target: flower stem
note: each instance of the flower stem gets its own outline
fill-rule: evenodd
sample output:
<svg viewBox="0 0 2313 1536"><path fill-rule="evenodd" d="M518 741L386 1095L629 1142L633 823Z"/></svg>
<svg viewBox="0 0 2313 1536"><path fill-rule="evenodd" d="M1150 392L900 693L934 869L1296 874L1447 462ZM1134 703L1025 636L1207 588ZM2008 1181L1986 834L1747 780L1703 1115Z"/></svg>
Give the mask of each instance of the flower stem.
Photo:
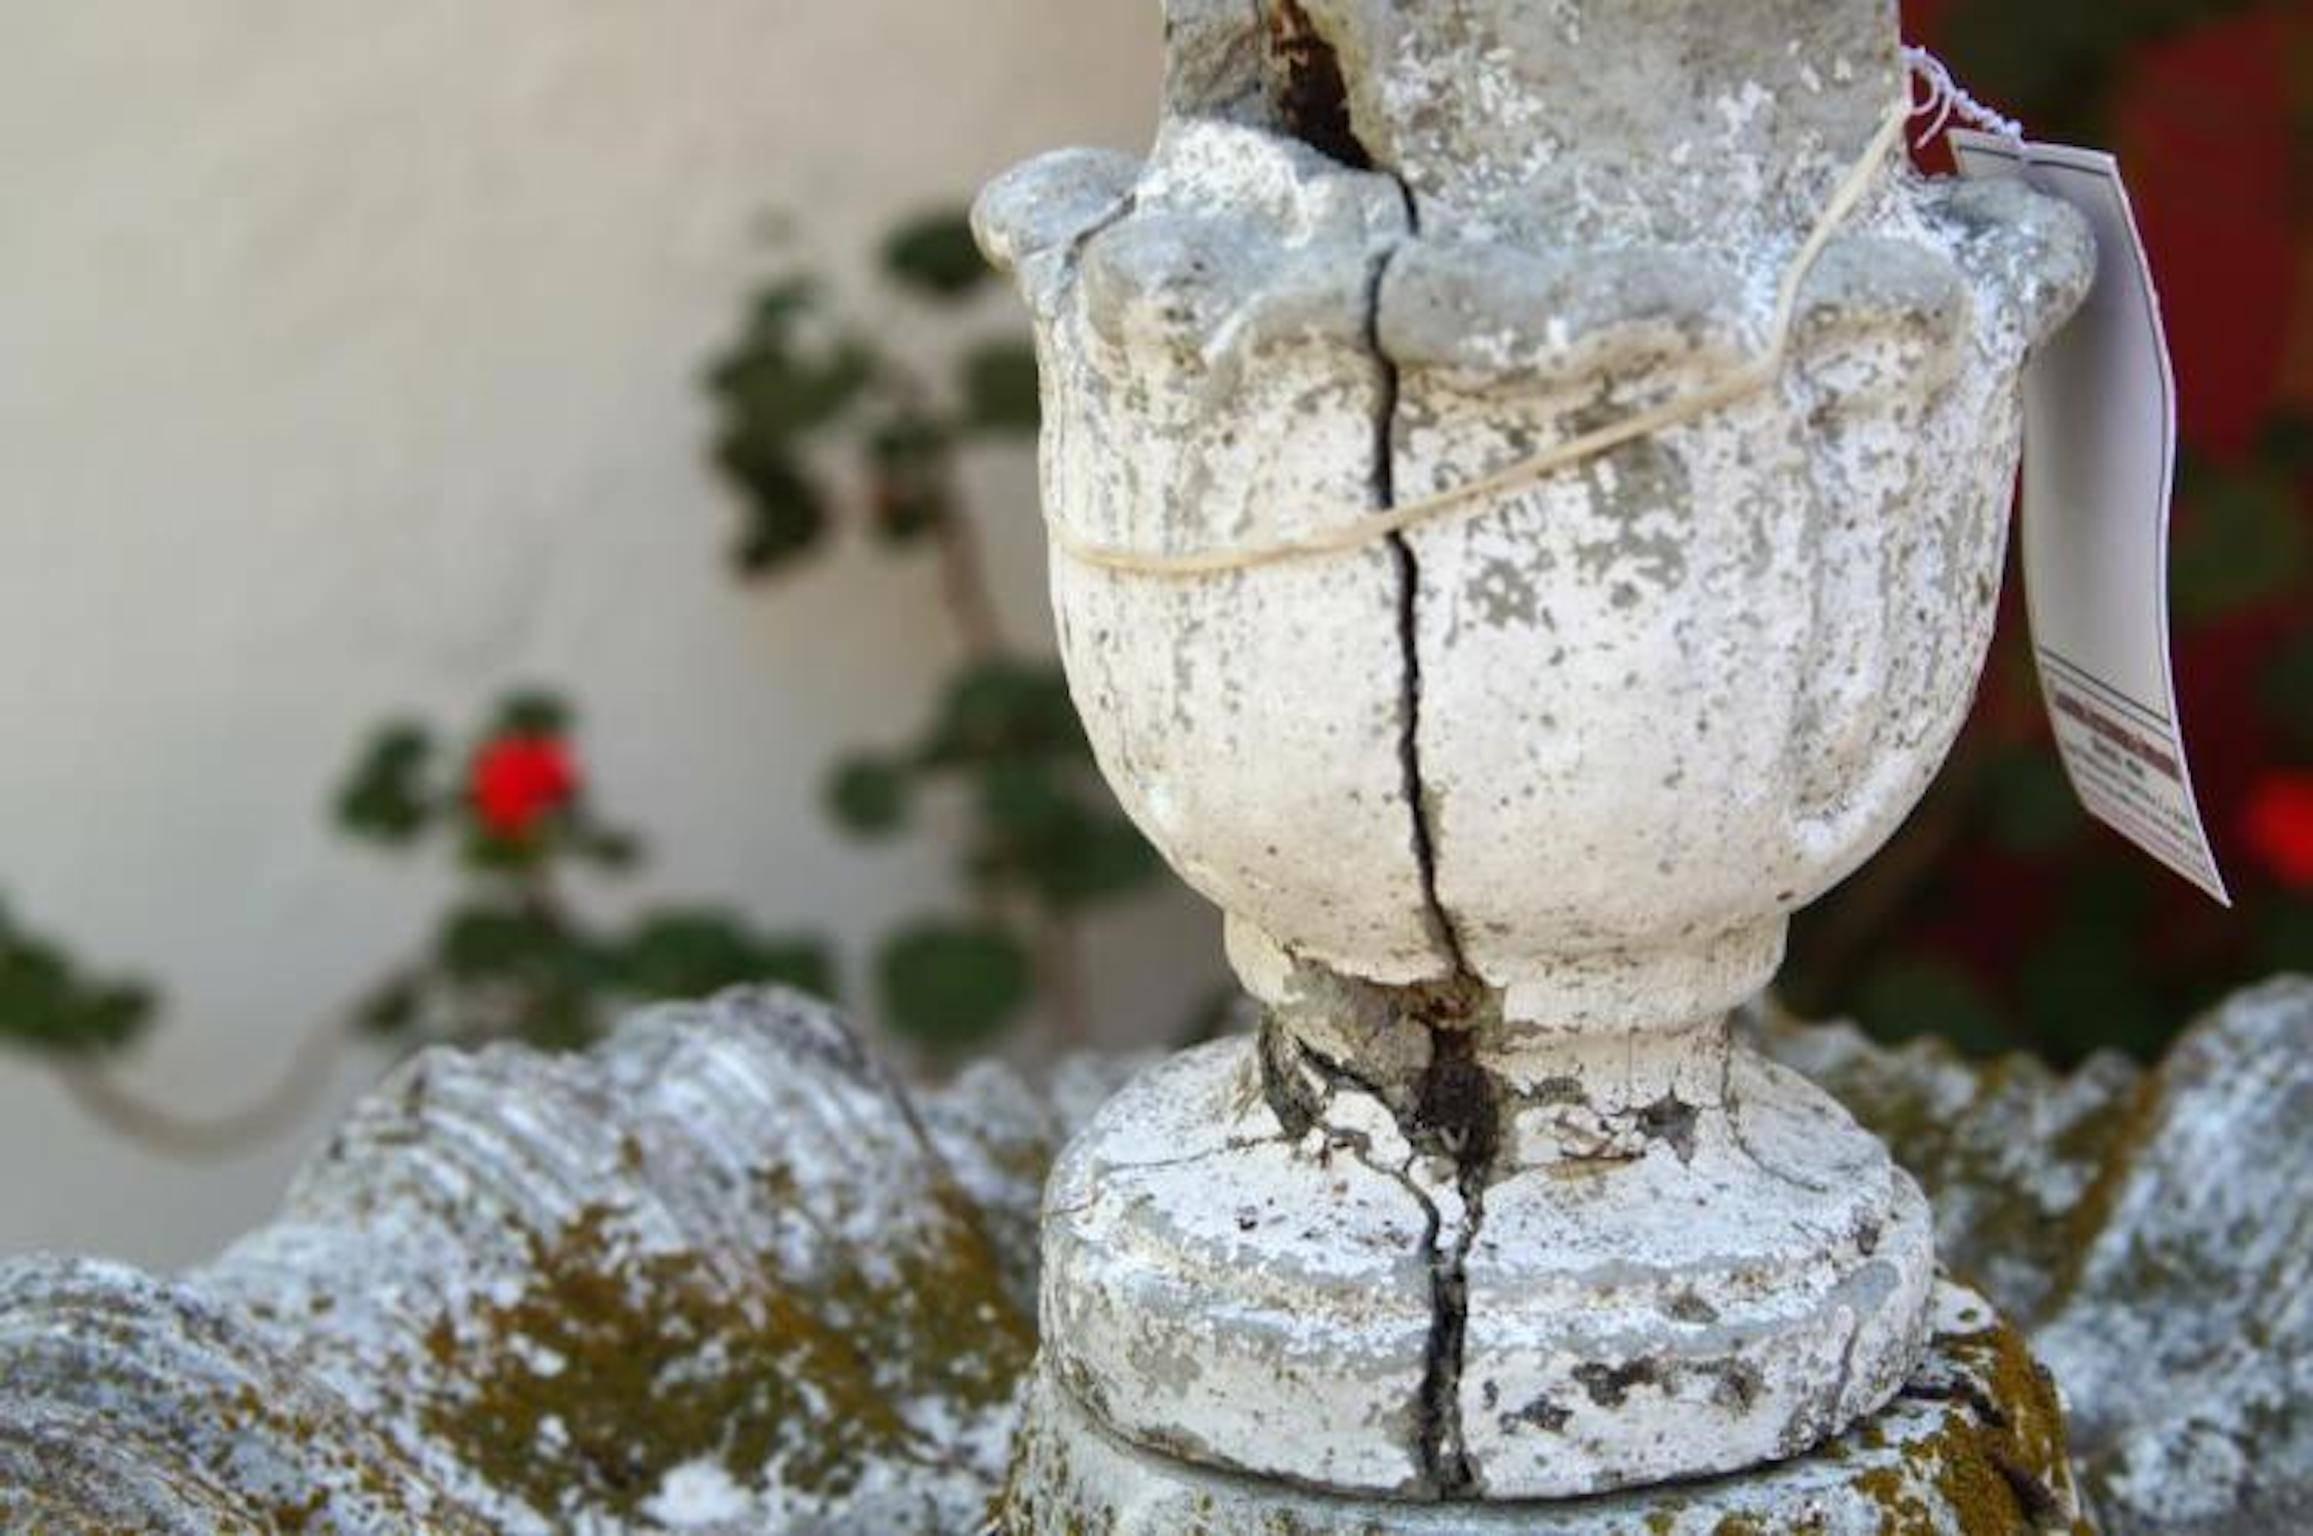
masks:
<svg viewBox="0 0 2313 1536"><path fill-rule="evenodd" d="M191 1162L237 1157L282 1134L309 1115L324 1094L351 1039L344 1027L333 1021L308 1033L291 1057L281 1077L264 1094L242 1106L212 1117L190 1117L140 1096L100 1065L80 1064L60 1066L57 1073L71 1098L91 1119L157 1153Z"/></svg>

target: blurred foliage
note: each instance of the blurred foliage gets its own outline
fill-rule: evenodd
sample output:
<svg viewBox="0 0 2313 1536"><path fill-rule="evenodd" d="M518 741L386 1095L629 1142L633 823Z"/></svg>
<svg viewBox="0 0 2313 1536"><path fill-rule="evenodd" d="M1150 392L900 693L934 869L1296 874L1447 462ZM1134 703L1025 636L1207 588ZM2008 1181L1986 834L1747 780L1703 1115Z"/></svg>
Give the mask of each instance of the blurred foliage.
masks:
<svg viewBox="0 0 2313 1536"><path fill-rule="evenodd" d="M2026 6L2007 0L1960 0L1947 4L1921 4L1908 0L1903 8L1908 30L1937 49L1974 94L2022 116L2034 137L2086 144L2105 143L2117 96L2142 52L2171 38L2259 8L2248 0L2038 0Z"/></svg>
<svg viewBox="0 0 2313 1536"><path fill-rule="evenodd" d="M963 651L913 738L846 754L827 772L823 805L838 827L862 842L893 838L935 825L950 841L971 916L920 915L880 941L873 966L880 1015L890 1028L937 1052L967 1049L1001 1032L1041 999L1064 1036L1084 1034L1073 963L1074 927L1082 913L1150 886L1163 867L1100 782L1062 675L1050 659L1023 657L1004 641L986 585L959 467L972 448L1029 443L1039 427L1036 361L1031 345L1015 335L980 336L955 345L935 378L901 361L840 310L815 275L790 270L773 280L749 307L736 337L705 375L719 414L714 453L741 499L744 521L731 555L743 576L759 579L798 565L844 529L858 529L881 548L933 562ZM906 219L882 243L880 275L894 303L954 323L994 286L962 213L943 209Z"/></svg>
<svg viewBox="0 0 2313 1536"><path fill-rule="evenodd" d="M2170 0L2053 0L2028 7L1973 0L1908 0L1907 29L1943 56L1960 82L2039 138L2109 147L2120 156L2159 284L2177 371L2183 449L2170 550L2174 667L2199 798L2239 908L2229 914L2081 813L2064 780L2041 705L2014 571L1979 703L1942 776L1892 844L1844 886L1797 919L1781 989L1802 1012L1854 1014L1883 1037L1934 1031L1978 1052L2025 1047L2065 1063L2103 1046L2156 1054L2185 1020L2229 990L2277 968L2313 969L2313 13L2299 5Z"/></svg>
<svg viewBox="0 0 2313 1536"><path fill-rule="evenodd" d="M955 456L975 441L1014 440L1033 433L1037 424L1034 358L1025 344L1010 338L973 343L957 358L945 401L933 400L929 385L840 312L817 274L792 270L774 279L752 300L737 336L707 370L704 382L719 411L713 455L741 497L745 521L732 555L743 574L766 575L810 554L830 531L840 495L826 469L831 449L855 460L868 490L868 530L895 544L909 544L941 531L962 514L955 490ZM895 229L883 244L882 274L901 299L932 307L958 308L979 294L992 276L960 211L918 214Z"/></svg>
<svg viewBox="0 0 2313 1536"><path fill-rule="evenodd" d="M649 1000L701 996L732 984L776 981L832 997L833 969L824 945L812 938L758 933L739 915L716 908L684 906L645 911L621 930L601 930L578 917L562 889L564 874L578 867L616 876L637 867L644 851L636 835L599 818L571 746L572 712L554 695L530 691L507 698L462 751L447 751L428 726L402 720L378 727L358 752L335 799L336 821L351 837L402 850L430 841L455 850L461 885L422 953L390 974L356 1008L356 1022L373 1032L411 1043L512 1038L550 1049L581 1046L598 1037L619 1008Z"/></svg>
<svg viewBox="0 0 2313 1536"><path fill-rule="evenodd" d="M916 922L891 935L879 949L879 981L885 1006L894 1025L912 1034L931 1036L957 1049L982 1042L1003 1029L1027 1001L1033 985L1030 955L1010 932L993 924L933 920Z"/></svg>
<svg viewBox="0 0 2313 1536"><path fill-rule="evenodd" d="M342 777L329 807L335 825L355 840L403 853L429 844L451 850L458 873L458 889L421 950L357 1000L348 1020L356 1029L406 1045L515 1039L546 1048L577 1048L597 1038L620 1009L652 1000L699 997L738 983L782 982L830 998L835 990L830 954L817 938L760 933L738 914L705 905L647 909L619 929L591 925L575 911L562 887L574 868L614 877L637 868L644 854L640 838L598 815L572 746L573 712L558 696L528 690L505 698L470 741L450 745L424 723L394 720L371 731ZM87 977L56 945L17 928L0 908L0 1039L74 1064L104 1059L138 1040L156 1015L156 998L140 984ZM168 1108L138 1108L135 1119L184 1127ZM295 1072L284 1092L295 1101L312 1085Z"/></svg>
<svg viewBox="0 0 2313 1536"><path fill-rule="evenodd" d="M151 1022L155 999L139 982L94 978L84 973L57 943L18 927L5 907L0 907L0 1042L36 1050L56 1058L90 1058L131 1044Z"/></svg>

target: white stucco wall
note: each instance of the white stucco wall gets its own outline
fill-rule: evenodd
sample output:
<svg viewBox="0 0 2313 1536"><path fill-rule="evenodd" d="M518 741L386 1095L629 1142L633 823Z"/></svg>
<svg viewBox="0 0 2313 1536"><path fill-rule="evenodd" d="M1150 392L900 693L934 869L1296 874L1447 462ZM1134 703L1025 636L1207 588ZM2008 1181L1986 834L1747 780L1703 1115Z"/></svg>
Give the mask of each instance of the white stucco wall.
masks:
<svg viewBox="0 0 2313 1536"><path fill-rule="evenodd" d="M900 572L856 544L774 590L742 590L722 565L733 514L705 465L695 372L771 259L758 236L767 209L792 209L817 252L856 263L895 212L960 195L1026 152L1068 141L1140 146L1155 110L1156 0L81 0L0 2L0 887L20 917L167 989L170 1015L129 1075L191 1112L233 1101L267 1078L298 1034L421 940L446 886L438 865L398 866L328 832L319 805L359 732L396 709L463 725L509 682L562 684L586 710L585 749L606 808L649 829L657 858L630 894L733 901L767 924L820 926L858 947L892 917L945 900L945 861L925 842L870 852L842 843L815 810L821 767L840 746L906 730L944 662L928 569ZM320 1127L253 1158L207 1168L170 1165L89 1127L34 1064L0 1053L0 1252L52 1245L164 1262L197 1254L261 1214ZM1221 973L1215 923L1176 896L1103 926L1092 958L1108 1030L1163 1029ZM979 467L994 567L1016 624L1044 625L1030 467L1025 454Z"/></svg>

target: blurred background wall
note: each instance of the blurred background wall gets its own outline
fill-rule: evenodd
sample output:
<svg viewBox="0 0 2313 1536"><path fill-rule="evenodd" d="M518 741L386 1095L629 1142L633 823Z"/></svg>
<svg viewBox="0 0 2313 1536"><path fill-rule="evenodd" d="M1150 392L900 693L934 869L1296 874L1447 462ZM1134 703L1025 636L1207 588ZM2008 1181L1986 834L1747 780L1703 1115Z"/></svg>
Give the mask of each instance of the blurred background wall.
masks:
<svg viewBox="0 0 2313 1536"><path fill-rule="evenodd" d="M166 1016L124 1075L191 1113L248 1096L303 1033L418 943L444 898L441 860L388 861L350 847L325 826L323 804L357 737L392 710L464 723L509 684L548 681L580 705L591 781L653 846L644 875L587 897L603 908L670 894L732 902L770 926L823 928L847 950L951 878L936 846L849 846L816 811L825 762L843 743L888 737L925 710L944 644L925 632L932 573L841 543L807 574L764 591L730 578L734 513L708 462L698 373L767 269L766 216L784 211L833 273L858 272L895 215L962 196L1025 154L1066 142L1145 145L1160 60L1155 0L394 0L10 1L0 16L0 899L92 962L145 975L167 992ZM193 1257L263 1213L330 1116L244 1160L205 1165L160 1160L89 1124L34 1061L0 1053L0 1252L50 1245L162 1262ZM1095 1017L1116 1034L1165 1033L1220 974L1216 924L1175 892L1094 926ZM1029 455L975 460L992 573L1017 633L1045 625ZM374 1051L348 1060L346 1092L387 1059Z"/></svg>

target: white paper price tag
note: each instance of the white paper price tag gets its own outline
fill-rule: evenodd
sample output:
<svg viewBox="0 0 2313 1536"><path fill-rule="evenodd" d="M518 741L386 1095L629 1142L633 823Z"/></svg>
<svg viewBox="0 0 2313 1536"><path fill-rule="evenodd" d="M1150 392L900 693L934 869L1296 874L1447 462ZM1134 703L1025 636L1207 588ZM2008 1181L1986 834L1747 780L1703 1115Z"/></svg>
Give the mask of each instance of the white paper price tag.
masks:
<svg viewBox="0 0 2313 1536"><path fill-rule="evenodd" d="M2169 517L2176 453L2176 392L2157 294L2116 161L2109 154L2061 146L2017 143L1957 129L1948 135L1963 176L2020 175L2037 190L2066 201L2088 218L2097 242L2097 275L2083 308L2031 361L2024 376L2023 572L2032 643L2063 763L2084 808L2216 899L2230 906L2193 794L2172 680L2167 589Z"/></svg>

